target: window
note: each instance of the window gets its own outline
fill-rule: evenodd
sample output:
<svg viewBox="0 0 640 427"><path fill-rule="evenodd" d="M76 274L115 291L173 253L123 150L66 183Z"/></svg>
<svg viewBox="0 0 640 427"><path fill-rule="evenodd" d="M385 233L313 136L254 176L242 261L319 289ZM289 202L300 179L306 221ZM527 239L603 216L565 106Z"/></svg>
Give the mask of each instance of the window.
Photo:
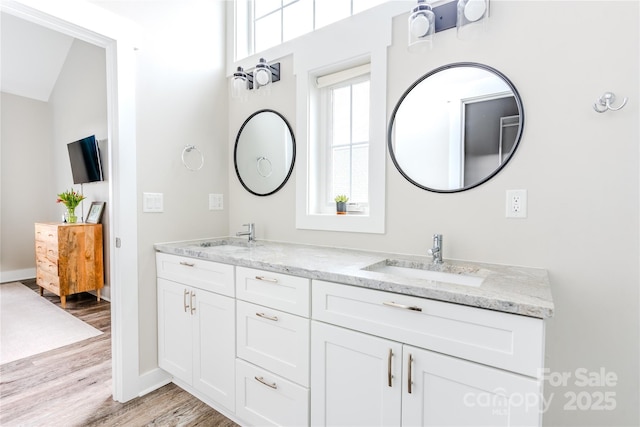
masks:
<svg viewBox="0 0 640 427"><path fill-rule="evenodd" d="M311 78L314 83L310 88L309 99L310 122L313 129L310 135L309 179L309 194L307 210L311 215L335 215L336 206L335 197L342 194L347 195L350 203L357 204L350 207L350 213L361 216L369 216L371 183L370 174L370 131L371 104L370 63L331 73L312 74Z"/></svg>
<svg viewBox="0 0 640 427"><path fill-rule="evenodd" d="M369 131L369 112L370 86L369 75L322 89L327 100L326 120L321 120L321 125L326 129L326 136L325 140L327 157L324 162L327 168L326 174L329 184L324 195L326 205L331 212L334 208L334 197L339 194L346 194L351 202L357 203L365 209L368 205Z"/></svg>
<svg viewBox="0 0 640 427"><path fill-rule="evenodd" d="M235 0L236 40L236 59L240 59L275 46L322 27L336 22L385 2L385 0L241 0Z"/></svg>

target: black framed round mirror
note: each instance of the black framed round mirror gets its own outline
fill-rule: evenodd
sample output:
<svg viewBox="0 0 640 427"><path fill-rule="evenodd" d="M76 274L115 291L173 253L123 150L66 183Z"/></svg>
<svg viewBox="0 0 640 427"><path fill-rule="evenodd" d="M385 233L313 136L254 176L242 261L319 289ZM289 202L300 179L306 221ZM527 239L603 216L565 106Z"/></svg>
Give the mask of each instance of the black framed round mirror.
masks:
<svg viewBox="0 0 640 427"><path fill-rule="evenodd" d="M264 109L256 112L249 116L240 128L236 139L234 151L234 163L237 176L244 188L254 195L263 196L271 195L281 189L290 177L294 167L296 150L295 139L291 127L285 118L279 113L273 110Z"/></svg>
<svg viewBox="0 0 640 427"><path fill-rule="evenodd" d="M387 139L390 156L396 168L411 183L425 190L444 193L464 191L482 184L497 174L512 158L520 142L524 124L524 111L521 98L512 82L498 70L483 64L465 62L449 64L435 69L418 79L402 96L395 107L391 116Z"/></svg>

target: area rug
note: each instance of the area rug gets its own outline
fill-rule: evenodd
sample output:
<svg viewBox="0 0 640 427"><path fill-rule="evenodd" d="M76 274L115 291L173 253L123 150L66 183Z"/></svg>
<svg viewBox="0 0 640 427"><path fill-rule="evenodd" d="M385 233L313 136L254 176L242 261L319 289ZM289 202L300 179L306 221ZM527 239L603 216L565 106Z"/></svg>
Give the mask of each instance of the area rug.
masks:
<svg viewBox="0 0 640 427"><path fill-rule="evenodd" d="M20 283L15 282L0 285L0 365L13 361L58 348L102 334L102 332L82 321L38 295L37 293Z"/></svg>

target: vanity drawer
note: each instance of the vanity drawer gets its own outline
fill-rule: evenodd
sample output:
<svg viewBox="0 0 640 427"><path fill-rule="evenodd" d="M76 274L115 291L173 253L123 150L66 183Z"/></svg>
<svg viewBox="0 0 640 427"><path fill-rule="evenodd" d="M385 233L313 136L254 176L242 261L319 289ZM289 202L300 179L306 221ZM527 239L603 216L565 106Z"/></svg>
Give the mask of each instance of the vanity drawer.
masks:
<svg viewBox="0 0 640 427"><path fill-rule="evenodd" d="M237 317L237 356L271 371L295 382L308 387L309 383L309 340L310 320L305 318L257 305L241 301L237 301L236 313Z"/></svg>
<svg viewBox="0 0 640 427"><path fill-rule="evenodd" d="M241 360L236 358L236 415L250 425L259 426L293 426L297 427L309 425L309 389L296 384Z"/></svg>
<svg viewBox="0 0 640 427"><path fill-rule="evenodd" d="M544 347L544 322L539 319L393 293L313 280L312 317L315 319L473 361L534 377L542 375Z"/></svg>
<svg viewBox="0 0 640 427"><path fill-rule="evenodd" d="M309 279L243 267L236 267L236 292L237 298L290 313L305 317L309 317Z"/></svg>
<svg viewBox="0 0 640 427"><path fill-rule="evenodd" d="M157 277L166 279L198 288L228 296L234 297L234 267L230 265L192 258L162 253L156 253L156 257Z"/></svg>

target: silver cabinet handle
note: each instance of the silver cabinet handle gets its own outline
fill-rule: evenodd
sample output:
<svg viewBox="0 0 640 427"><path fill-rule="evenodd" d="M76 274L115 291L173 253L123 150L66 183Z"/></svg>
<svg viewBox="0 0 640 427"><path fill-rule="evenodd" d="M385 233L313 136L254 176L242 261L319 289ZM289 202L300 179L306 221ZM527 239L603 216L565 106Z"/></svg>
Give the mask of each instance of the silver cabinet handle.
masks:
<svg viewBox="0 0 640 427"><path fill-rule="evenodd" d="M194 300L196 296L195 292L192 291L190 294L191 316L192 315L193 315L196 310L196 307L193 300Z"/></svg>
<svg viewBox="0 0 640 427"><path fill-rule="evenodd" d="M408 382L407 387L409 395L410 394L412 393L412 368L413 358L411 353L409 353L408 360Z"/></svg>
<svg viewBox="0 0 640 427"><path fill-rule="evenodd" d="M277 389L277 384L275 383L267 383L264 379L263 377L259 377L255 376L255 380L256 380L264 385L269 387L273 389Z"/></svg>
<svg viewBox="0 0 640 427"><path fill-rule="evenodd" d="M273 278L269 278L262 276L255 276L256 281L257 280L269 282L274 283L278 283L278 279Z"/></svg>
<svg viewBox="0 0 640 427"><path fill-rule="evenodd" d="M256 313L256 316L269 320L273 321L277 321L279 320L277 316L271 316L267 315L264 313Z"/></svg>
<svg viewBox="0 0 640 427"><path fill-rule="evenodd" d="M188 312L186 311L190 308L189 307L187 303L187 297L189 294L189 290L187 289L184 290L183 298L184 312Z"/></svg>
<svg viewBox="0 0 640 427"><path fill-rule="evenodd" d="M406 309L408 310L422 312L422 308L415 306L411 306L397 303L390 301L386 302L383 302L383 305L389 306L397 308Z"/></svg>
<svg viewBox="0 0 640 427"><path fill-rule="evenodd" d="M392 380L393 376L392 373L392 361L393 353L392 349L389 349L388 358L388 387L392 387Z"/></svg>
<svg viewBox="0 0 640 427"><path fill-rule="evenodd" d="M195 263L188 263L190 262L181 261L180 264L181 265L189 267L194 267L195 265Z"/></svg>

